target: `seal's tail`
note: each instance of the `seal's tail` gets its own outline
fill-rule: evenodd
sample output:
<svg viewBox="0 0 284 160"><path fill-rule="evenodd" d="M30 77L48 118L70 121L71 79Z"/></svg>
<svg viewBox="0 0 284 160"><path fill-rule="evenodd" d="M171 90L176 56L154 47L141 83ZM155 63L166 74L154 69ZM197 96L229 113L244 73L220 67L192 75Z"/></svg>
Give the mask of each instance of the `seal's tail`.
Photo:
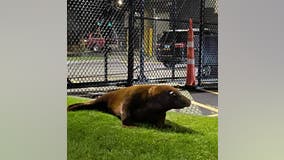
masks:
<svg viewBox="0 0 284 160"><path fill-rule="evenodd" d="M93 109L94 106L90 104L86 103L77 103L75 104L69 105L67 109L67 111L71 111L84 110L89 110Z"/></svg>
<svg viewBox="0 0 284 160"><path fill-rule="evenodd" d="M79 103L73 104L68 106L67 111L71 111L84 110L96 110L107 111L107 103L101 98L97 98L99 99L94 100L84 103Z"/></svg>

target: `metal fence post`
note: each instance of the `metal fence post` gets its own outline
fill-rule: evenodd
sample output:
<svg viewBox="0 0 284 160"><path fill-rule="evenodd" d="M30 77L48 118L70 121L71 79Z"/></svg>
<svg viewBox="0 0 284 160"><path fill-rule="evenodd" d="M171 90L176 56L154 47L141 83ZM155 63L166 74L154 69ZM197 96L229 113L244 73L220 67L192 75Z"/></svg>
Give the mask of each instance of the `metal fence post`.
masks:
<svg viewBox="0 0 284 160"><path fill-rule="evenodd" d="M107 82L108 80L108 75L107 77L108 73L108 53L109 51L108 46L107 44L104 52L104 81Z"/></svg>
<svg viewBox="0 0 284 160"><path fill-rule="evenodd" d="M174 57L176 52L175 50L176 36L176 8L177 10L176 4L176 0L173 0L172 5L172 11L171 9L172 15L172 24L173 34L174 40L172 45L173 49L174 56L173 54ZM175 63L177 62L173 62L171 65L172 76L172 80L176 79L175 78Z"/></svg>
<svg viewBox="0 0 284 160"><path fill-rule="evenodd" d="M139 81L144 82L146 81L146 78L144 72L144 60L145 56L144 47L144 28L145 30L144 25L144 7L145 3L144 0L141 0L140 3L141 3L140 10L140 21L141 19L140 28L141 35L140 38L140 44L141 42L140 48L141 46L140 51L140 70Z"/></svg>
<svg viewBox="0 0 284 160"><path fill-rule="evenodd" d="M202 74L203 65L202 67L203 59L203 50L204 44L203 40L204 26L204 18L205 0L200 0L200 18L199 35L199 59L198 76L198 86L202 85L201 84Z"/></svg>
<svg viewBox="0 0 284 160"><path fill-rule="evenodd" d="M107 39L105 46L104 50L103 48L104 56L104 81L107 82L108 80L108 58L109 46L108 42L109 43ZM109 28L106 28L107 34L108 37L109 35Z"/></svg>
<svg viewBox="0 0 284 160"><path fill-rule="evenodd" d="M134 65L134 32L134 23L135 5L135 0L129 0L128 5L129 10L128 31L129 35L128 33L128 71L127 86L131 86L133 83Z"/></svg>
<svg viewBox="0 0 284 160"><path fill-rule="evenodd" d="M157 9L153 8L153 12L154 22L153 21L154 25L153 23L154 27L154 31L153 36L154 34L154 40L153 42L154 46L153 44L154 48L154 54L157 54L157 23L156 10Z"/></svg>

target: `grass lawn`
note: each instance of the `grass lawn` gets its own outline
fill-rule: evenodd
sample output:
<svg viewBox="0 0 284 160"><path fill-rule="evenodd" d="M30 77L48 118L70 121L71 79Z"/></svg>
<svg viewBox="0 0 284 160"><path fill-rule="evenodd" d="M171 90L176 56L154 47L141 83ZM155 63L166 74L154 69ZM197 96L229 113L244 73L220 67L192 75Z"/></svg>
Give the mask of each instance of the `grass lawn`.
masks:
<svg viewBox="0 0 284 160"><path fill-rule="evenodd" d="M132 128L122 128L120 120L114 116L96 111L78 111L74 112L68 112L68 125L67 129L68 139L67 143L68 151L68 160L218 160L218 119L215 117L207 117L188 115L180 113L167 112L167 121L168 127L164 129L160 129L145 125ZM68 96L67 101L68 105L74 103L83 102L89 99Z"/></svg>

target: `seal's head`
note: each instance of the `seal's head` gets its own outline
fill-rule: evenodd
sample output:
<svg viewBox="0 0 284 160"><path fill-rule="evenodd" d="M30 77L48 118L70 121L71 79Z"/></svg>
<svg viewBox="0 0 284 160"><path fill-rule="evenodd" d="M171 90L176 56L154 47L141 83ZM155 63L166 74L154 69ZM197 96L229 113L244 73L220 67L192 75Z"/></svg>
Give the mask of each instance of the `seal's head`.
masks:
<svg viewBox="0 0 284 160"><path fill-rule="evenodd" d="M149 89L149 93L151 97L155 99L155 103L159 103L161 105L156 105L161 107L165 110L176 109L180 109L185 107L189 107L191 105L191 101L186 97L179 92L176 88L169 86L165 85L162 85L158 86L153 86Z"/></svg>

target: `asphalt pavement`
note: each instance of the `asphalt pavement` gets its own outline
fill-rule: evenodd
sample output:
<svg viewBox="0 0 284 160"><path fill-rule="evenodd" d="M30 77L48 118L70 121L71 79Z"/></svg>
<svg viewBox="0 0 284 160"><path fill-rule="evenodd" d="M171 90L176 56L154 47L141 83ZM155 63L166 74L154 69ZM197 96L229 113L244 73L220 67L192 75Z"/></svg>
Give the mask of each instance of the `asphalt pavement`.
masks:
<svg viewBox="0 0 284 160"><path fill-rule="evenodd" d="M195 99L194 100L203 104L209 105L218 108L218 94L214 93L210 92L211 91L211 90L203 91L195 91L191 92L191 96ZM214 92L216 92L216 91L217 90L213 91ZM208 91L209 91L208 93L207 91ZM218 90L217 92L218 93Z"/></svg>
<svg viewBox="0 0 284 160"><path fill-rule="evenodd" d="M203 115L218 115L218 90L204 90L200 91L194 91L190 92L191 95L193 99L193 100L198 103L194 103L200 106L199 107Z"/></svg>
<svg viewBox="0 0 284 160"><path fill-rule="evenodd" d="M218 90L213 91L211 90L192 90L180 89L180 91L181 93L192 101L192 105L189 107L185 107L187 108L173 110L173 111L180 112L197 115L210 116L218 116Z"/></svg>

